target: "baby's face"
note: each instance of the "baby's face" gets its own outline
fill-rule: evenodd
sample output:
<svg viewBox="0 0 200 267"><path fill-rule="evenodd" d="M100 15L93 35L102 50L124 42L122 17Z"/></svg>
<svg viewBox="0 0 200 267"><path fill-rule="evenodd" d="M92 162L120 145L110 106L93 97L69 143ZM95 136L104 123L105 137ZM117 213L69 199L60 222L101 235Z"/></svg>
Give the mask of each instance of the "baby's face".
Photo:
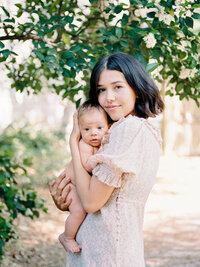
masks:
<svg viewBox="0 0 200 267"><path fill-rule="evenodd" d="M98 110L97 108L93 108L89 110L84 112L79 118L79 125L82 138L84 142L94 147L99 147L101 143L103 136L107 133L108 129L108 123L106 114L102 109Z"/></svg>

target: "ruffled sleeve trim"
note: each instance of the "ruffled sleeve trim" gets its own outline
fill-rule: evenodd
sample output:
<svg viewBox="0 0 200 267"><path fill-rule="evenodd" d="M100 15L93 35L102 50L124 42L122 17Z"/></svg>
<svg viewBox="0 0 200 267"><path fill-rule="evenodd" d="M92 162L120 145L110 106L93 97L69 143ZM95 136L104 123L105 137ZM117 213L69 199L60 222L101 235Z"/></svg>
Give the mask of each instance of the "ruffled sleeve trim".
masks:
<svg viewBox="0 0 200 267"><path fill-rule="evenodd" d="M99 181L100 181L110 186L112 186L117 188L121 187L121 171L120 173L115 172L115 170L111 169L108 165L104 164L99 164L93 169L92 174L98 177Z"/></svg>

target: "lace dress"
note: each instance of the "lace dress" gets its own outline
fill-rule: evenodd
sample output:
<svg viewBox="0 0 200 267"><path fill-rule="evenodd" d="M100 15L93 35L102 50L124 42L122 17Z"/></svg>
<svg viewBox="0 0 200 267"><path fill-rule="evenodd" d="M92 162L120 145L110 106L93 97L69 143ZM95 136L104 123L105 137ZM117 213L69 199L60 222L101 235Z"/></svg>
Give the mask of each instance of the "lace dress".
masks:
<svg viewBox="0 0 200 267"><path fill-rule="evenodd" d="M67 267L144 267L143 236L142 232L143 222L144 207L155 180L161 149L161 141L160 132L146 120L135 116L130 115L120 120L112 125L107 135L103 139L101 148L98 153L91 157L90 161L93 168L93 175L96 175L100 181L107 184L116 187L106 204L98 211L87 215L78 232L76 238L77 242L83 247L80 253L74 253L67 252Z"/></svg>

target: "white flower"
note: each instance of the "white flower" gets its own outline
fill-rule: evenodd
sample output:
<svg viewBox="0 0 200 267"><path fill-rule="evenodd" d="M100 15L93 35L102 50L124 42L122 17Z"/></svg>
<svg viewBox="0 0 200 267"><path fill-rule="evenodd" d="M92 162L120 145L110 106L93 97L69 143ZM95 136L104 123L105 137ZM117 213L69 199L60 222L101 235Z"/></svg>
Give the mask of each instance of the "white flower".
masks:
<svg viewBox="0 0 200 267"><path fill-rule="evenodd" d="M150 33L142 39L145 41L147 49L148 48L153 48L155 45L157 41L156 40L154 36L154 34Z"/></svg>
<svg viewBox="0 0 200 267"><path fill-rule="evenodd" d="M198 70L196 68L192 69L183 68L183 66L180 73L180 76L178 76L182 79L185 79L189 77L192 78L193 78Z"/></svg>
<svg viewBox="0 0 200 267"><path fill-rule="evenodd" d="M188 69L184 68L186 69L182 69L180 73L180 76L178 76L182 79L185 79L189 77L190 73L190 71L192 70Z"/></svg>
<svg viewBox="0 0 200 267"><path fill-rule="evenodd" d="M195 13L199 13L200 15L200 8L196 8L194 9Z"/></svg>
<svg viewBox="0 0 200 267"><path fill-rule="evenodd" d="M198 71L196 68L193 68L190 73L190 77L193 78Z"/></svg>
<svg viewBox="0 0 200 267"><path fill-rule="evenodd" d="M41 63L39 59L38 58L34 58L33 60L33 64L34 63L36 68L37 68L41 67Z"/></svg>
<svg viewBox="0 0 200 267"><path fill-rule="evenodd" d="M135 9L135 14L138 18L139 17L145 18L147 15L148 9L146 8L140 8L136 10Z"/></svg>
<svg viewBox="0 0 200 267"><path fill-rule="evenodd" d="M185 48L189 48L187 47L191 48L191 42L187 40L181 40L181 45Z"/></svg>
<svg viewBox="0 0 200 267"><path fill-rule="evenodd" d="M178 31L177 34L179 38L181 38L185 37L185 36L182 31Z"/></svg>
<svg viewBox="0 0 200 267"><path fill-rule="evenodd" d="M175 6L174 16L175 14L178 18L180 13L180 12L184 12L187 10L182 6Z"/></svg>
<svg viewBox="0 0 200 267"><path fill-rule="evenodd" d="M189 10L187 10L185 14L186 16L191 17L192 16L192 12Z"/></svg>
<svg viewBox="0 0 200 267"><path fill-rule="evenodd" d="M173 16L169 15L171 14L164 15L166 14L159 14L158 19L159 17L159 20L164 22L168 25L170 25L171 21L175 21Z"/></svg>

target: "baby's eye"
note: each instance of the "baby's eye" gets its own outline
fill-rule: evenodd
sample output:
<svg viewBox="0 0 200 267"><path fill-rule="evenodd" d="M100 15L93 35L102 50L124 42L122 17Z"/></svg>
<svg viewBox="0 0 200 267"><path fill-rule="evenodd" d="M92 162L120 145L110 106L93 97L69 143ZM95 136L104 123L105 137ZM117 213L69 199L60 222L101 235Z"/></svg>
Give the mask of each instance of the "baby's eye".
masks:
<svg viewBox="0 0 200 267"><path fill-rule="evenodd" d="M89 128L85 128L85 131L89 131Z"/></svg>
<svg viewBox="0 0 200 267"><path fill-rule="evenodd" d="M102 126L99 126L98 129L102 129Z"/></svg>

